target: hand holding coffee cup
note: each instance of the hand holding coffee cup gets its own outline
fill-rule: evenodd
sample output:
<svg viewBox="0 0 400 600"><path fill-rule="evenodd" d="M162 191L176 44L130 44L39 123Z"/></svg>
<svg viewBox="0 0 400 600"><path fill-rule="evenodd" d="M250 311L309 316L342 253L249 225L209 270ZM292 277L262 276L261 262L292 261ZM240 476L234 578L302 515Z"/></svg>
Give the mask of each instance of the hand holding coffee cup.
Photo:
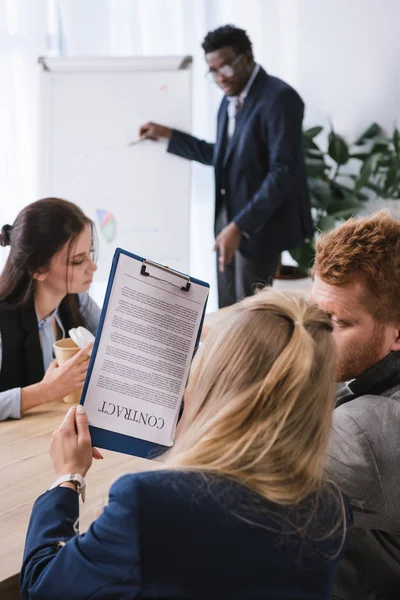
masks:
<svg viewBox="0 0 400 600"><path fill-rule="evenodd" d="M71 404L75 404L79 403L80 398L89 362L90 354L93 344L92 342L84 348L80 349L69 337L54 343L53 347L56 355L56 360L51 363L44 377L43 383L51 387L52 392L55 398L62 398L64 402Z"/></svg>

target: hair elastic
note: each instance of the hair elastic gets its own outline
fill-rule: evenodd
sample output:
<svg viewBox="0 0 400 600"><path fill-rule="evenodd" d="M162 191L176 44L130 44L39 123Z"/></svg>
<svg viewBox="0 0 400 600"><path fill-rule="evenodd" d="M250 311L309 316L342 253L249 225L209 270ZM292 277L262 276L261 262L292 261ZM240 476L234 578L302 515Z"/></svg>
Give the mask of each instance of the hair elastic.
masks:
<svg viewBox="0 0 400 600"><path fill-rule="evenodd" d="M12 226L7 224L2 227L0 231L0 246L5 247L10 245L10 233L12 229Z"/></svg>

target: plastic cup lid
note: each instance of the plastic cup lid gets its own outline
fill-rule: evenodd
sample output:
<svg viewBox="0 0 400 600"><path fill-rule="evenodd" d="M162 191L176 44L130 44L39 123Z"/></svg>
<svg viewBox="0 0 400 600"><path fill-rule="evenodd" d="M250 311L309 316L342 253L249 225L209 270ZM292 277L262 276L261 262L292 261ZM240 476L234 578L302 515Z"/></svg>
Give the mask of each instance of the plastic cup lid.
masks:
<svg viewBox="0 0 400 600"><path fill-rule="evenodd" d="M81 326L77 328L73 328L68 331L69 335L75 344L81 348L85 348L89 344L95 340L95 336L91 332L85 328Z"/></svg>

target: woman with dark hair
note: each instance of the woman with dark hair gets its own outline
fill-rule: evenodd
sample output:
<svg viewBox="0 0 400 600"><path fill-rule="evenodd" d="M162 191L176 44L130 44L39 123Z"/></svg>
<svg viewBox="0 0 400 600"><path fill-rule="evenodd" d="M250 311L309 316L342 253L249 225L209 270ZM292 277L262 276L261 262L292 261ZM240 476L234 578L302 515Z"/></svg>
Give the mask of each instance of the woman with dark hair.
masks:
<svg viewBox="0 0 400 600"><path fill-rule="evenodd" d="M55 198L47 198L28 205L20 212L12 226L4 225L1 230L0 238L1 246L11 246L9 255L0 278L0 421L9 418L18 418L33 407L59 399L82 386L88 365L88 349L83 349L60 368L53 359L52 347L55 340L68 336L68 329L82 325L95 334L100 314L100 310L87 293L96 267L92 257L94 224L74 203Z"/></svg>

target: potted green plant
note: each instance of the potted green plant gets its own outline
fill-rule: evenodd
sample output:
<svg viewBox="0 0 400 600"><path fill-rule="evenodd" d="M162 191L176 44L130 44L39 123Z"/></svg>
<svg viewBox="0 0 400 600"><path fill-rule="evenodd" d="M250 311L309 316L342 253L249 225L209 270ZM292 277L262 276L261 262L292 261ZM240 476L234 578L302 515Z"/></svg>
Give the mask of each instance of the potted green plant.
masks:
<svg viewBox="0 0 400 600"><path fill-rule="evenodd" d="M303 134L305 159L315 233L313 238L305 242L302 246L290 251L291 257L299 264L297 270L288 268L283 265L277 275L278 278L285 278L285 272L290 276L290 271L295 279L300 276L307 277L309 270L313 263L315 254L315 240L318 233L327 231L349 218L364 208L368 197L363 190L363 185L358 185L359 176L365 162L369 160L369 153L356 152L361 138L353 144L349 145L342 136L336 133L332 126L328 136L327 150L323 150L316 140L323 130L322 125L305 130Z"/></svg>
<svg viewBox="0 0 400 600"><path fill-rule="evenodd" d="M382 128L375 123L358 141L362 154L365 158L359 177L356 183L356 189L360 190L365 187L373 193L370 203L371 210L376 210L380 208L387 208L395 218L400 219L400 132L396 126L391 137L384 137Z"/></svg>

